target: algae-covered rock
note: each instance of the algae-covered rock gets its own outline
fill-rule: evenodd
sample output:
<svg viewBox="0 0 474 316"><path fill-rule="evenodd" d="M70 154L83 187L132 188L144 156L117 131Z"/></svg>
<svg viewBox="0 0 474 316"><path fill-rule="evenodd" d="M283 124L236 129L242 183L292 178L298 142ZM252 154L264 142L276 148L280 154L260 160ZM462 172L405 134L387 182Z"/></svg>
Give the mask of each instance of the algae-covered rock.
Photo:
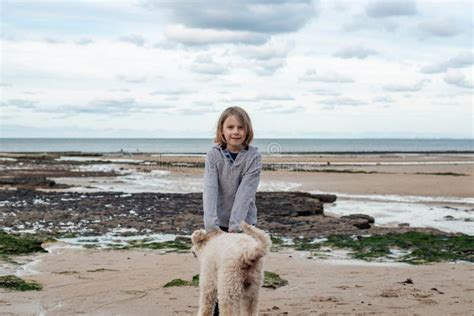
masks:
<svg viewBox="0 0 474 316"><path fill-rule="evenodd" d="M34 237L9 234L4 232L0 232L0 254L9 255L22 255L31 253L36 252L47 252L40 246L44 241Z"/></svg>
<svg viewBox="0 0 474 316"><path fill-rule="evenodd" d="M286 285L288 284L288 280L283 279L277 274L272 272L266 271L264 271L264 282L263 287L275 289Z"/></svg>
<svg viewBox="0 0 474 316"><path fill-rule="evenodd" d="M29 291L34 290L38 291L42 289L42 286L38 283L34 281L26 281L13 275L7 275L5 276L0 276L0 287L16 291Z"/></svg>
<svg viewBox="0 0 474 316"><path fill-rule="evenodd" d="M184 286L198 286L199 284L199 274L193 276L192 281L189 281L181 279L174 279L164 285L165 288L169 287Z"/></svg>

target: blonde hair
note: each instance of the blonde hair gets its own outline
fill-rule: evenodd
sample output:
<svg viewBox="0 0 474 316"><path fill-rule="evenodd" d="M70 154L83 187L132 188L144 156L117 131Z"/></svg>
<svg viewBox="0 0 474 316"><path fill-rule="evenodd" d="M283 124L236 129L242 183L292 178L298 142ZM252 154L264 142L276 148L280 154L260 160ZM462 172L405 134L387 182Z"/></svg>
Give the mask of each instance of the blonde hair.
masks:
<svg viewBox="0 0 474 316"><path fill-rule="evenodd" d="M249 116L246 111L242 108L237 106L232 106L234 107L229 107L223 111L218 121L217 126L214 142L222 146L226 146L226 141L223 134L223 125L226 119L231 116L235 116L239 120L243 127L246 133L246 136L243 142L244 146L249 145L253 140L254 135L251 121Z"/></svg>

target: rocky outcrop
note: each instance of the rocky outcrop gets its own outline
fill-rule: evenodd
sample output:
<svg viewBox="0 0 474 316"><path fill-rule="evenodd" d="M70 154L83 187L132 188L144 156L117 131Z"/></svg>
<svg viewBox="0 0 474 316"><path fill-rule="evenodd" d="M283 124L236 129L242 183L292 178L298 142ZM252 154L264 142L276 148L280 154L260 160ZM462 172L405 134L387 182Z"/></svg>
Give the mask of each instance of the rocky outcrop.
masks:
<svg viewBox="0 0 474 316"><path fill-rule="evenodd" d="M203 227L202 212L202 193L181 194L147 193L128 194L112 192L84 193L70 192L45 192L23 189L17 190L0 190L0 225L14 231L35 229L50 234L61 233L70 233L84 235L100 235L117 228L135 228L139 234L152 233L168 233L189 235L193 230ZM403 232L416 229L408 227L396 228L371 227L367 218L359 216L355 218L337 218L324 215L323 204L318 195L299 192L259 192L257 196L258 226L275 235L293 237L317 237L338 234L358 234L396 232Z"/></svg>
<svg viewBox="0 0 474 316"><path fill-rule="evenodd" d="M56 185L55 181L48 179L43 176L32 176L28 177L0 177L0 185L5 185L17 187L32 187L30 188L52 187Z"/></svg>
<svg viewBox="0 0 474 316"><path fill-rule="evenodd" d="M341 218L345 218L353 220L364 220L371 224L375 223L375 221L374 217L364 214L349 214L351 215L341 216Z"/></svg>
<svg viewBox="0 0 474 316"><path fill-rule="evenodd" d="M259 213L270 213L275 215L273 216L301 216L322 215L324 211L322 199L326 201L331 200L336 200L336 196L332 195L330 199L328 195L316 195L304 192L258 192L256 198L256 203Z"/></svg>
<svg viewBox="0 0 474 316"><path fill-rule="evenodd" d="M352 224L354 226L358 228L359 229L367 229L371 228L371 224L374 224L375 220L373 217L365 214L349 214L351 215L342 216L341 219L345 219L349 220Z"/></svg>

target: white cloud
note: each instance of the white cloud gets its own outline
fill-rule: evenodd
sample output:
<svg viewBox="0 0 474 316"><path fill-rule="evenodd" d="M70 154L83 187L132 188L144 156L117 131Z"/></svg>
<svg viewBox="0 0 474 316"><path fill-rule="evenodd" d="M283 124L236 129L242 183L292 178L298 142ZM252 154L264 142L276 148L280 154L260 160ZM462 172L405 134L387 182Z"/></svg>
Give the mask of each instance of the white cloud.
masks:
<svg viewBox="0 0 474 316"><path fill-rule="evenodd" d="M170 9L173 14L174 20L190 28L222 30L227 30L243 32L271 34L294 32L302 28L309 20L317 15L317 7L312 0L281 0L268 2L264 1L240 0L242 1L223 1L203 0L194 5L181 1L169 2L165 2L158 0L149 0L142 2L142 6L149 9L159 11L165 9Z"/></svg>
<svg viewBox="0 0 474 316"><path fill-rule="evenodd" d="M216 62L215 62L211 56L198 56L194 61L190 68L191 71L202 74L213 75L220 75L227 74L229 71L228 67L227 67Z"/></svg>
<svg viewBox="0 0 474 316"><path fill-rule="evenodd" d="M127 35L119 37L119 39L120 41L130 43L139 47L143 47L144 46L146 41L144 37L138 34L129 34L131 35Z"/></svg>
<svg viewBox="0 0 474 316"><path fill-rule="evenodd" d="M274 114L292 114L302 112L306 110L305 107L298 105L281 105L279 104L275 105L271 104L267 104L262 106L261 107L260 105L259 110L265 113Z"/></svg>
<svg viewBox="0 0 474 316"><path fill-rule="evenodd" d="M285 41L276 41L274 39L260 46L251 46L237 47L236 54L246 58L258 60L268 60L278 58L285 58L293 48L295 44Z"/></svg>
<svg viewBox="0 0 474 316"><path fill-rule="evenodd" d="M382 18L394 16L410 16L415 15L418 13L415 1L411 0L371 0L365 8L365 13L369 16L377 18Z"/></svg>
<svg viewBox="0 0 474 316"><path fill-rule="evenodd" d="M138 84L143 83L147 81L147 77L145 76L133 76L121 75L117 75L116 79L122 82Z"/></svg>
<svg viewBox="0 0 474 316"><path fill-rule="evenodd" d="M320 104L325 105L324 109L333 109L337 107L346 106L360 106L367 105L367 102L348 97L336 97L338 98L325 99L318 102Z"/></svg>
<svg viewBox="0 0 474 316"><path fill-rule="evenodd" d="M264 43L269 40L269 36L264 34L245 31L240 31L218 30L199 28L192 28L181 25L170 25L165 31L165 35L169 40L181 43L187 45L205 45L214 44L237 43L241 43L259 45Z"/></svg>
<svg viewBox="0 0 474 316"><path fill-rule="evenodd" d="M421 68L421 72L426 73L440 73L445 71L450 68L462 68L470 66L474 64L474 53L470 52L465 52L459 54L456 56L445 61L428 65Z"/></svg>
<svg viewBox="0 0 474 316"><path fill-rule="evenodd" d="M383 96L378 96L373 98L373 102L382 103L393 103L396 101L390 96L385 95Z"/></svg>
<svg viewBox="0 0 474 316"><path fill-rule="evenodd" d="M44 38L44 42L48 43L49 44L62 44L66 42L63 40L58 39L49 37L45 37L47 38Z"/></svg>
<svg viewBox="0 0 474 316"><path fill-rule="evenodd" d="M343 23L342 28L344 31L349 32L363 30L383 30L387 32L393 32L398 29L399 25L396 21L388 19L381 19L368 17L363 14L358 14L353 16L350 21Z"/></svg>
<svg viewBox="0 0 474 316"><path fill-rule="evenodd" d="M88 38L82 38L74 42L78 45L88 45L93 43L93 40Z"/></svg>
<svg viewBox="0 0 474 316"><path fill-rule="evenodd" d="M416 92L421 90L425 84L429 82L429 80L425 79L419 81L415 83L393 84L386 85L384 86L384 90L388 91L397 92Z"/></svg>
<svg viewBox="0 0 474 316"><path fill-rule="evenodd" d="M34 109L38 103L39 102L34 100L20 99L10 99L7 101L3 101L1 104L2 107L11 107L21 109Z"/></svg>
<svg viewBox="0 0 474 316"><path fill-rule="evenodd" d="M339 83L350 83L354 82L354 79L353 79L348 76L338 73L334 71L326 71L322 73L317 71L313 69L310 69L306 71L306 72L300 79L300 81L312 81L316 82Z"/></svg>
<svg viewBox="0 0 474 316"><path fill-rule="evenodd" d="M346 46L340 49L336 52L332 56L343 58L351 58L364 59L371 55L377 55L378 53L377 51L372 49L368 48L361 44L356 44L354 45Z"/></svg>
<svg viewBox="0 0 474 316"><path fill-rule="evenodd" d="M316 95L325 96L340 96L341 94L341 93L336 91L324 89L318 88L314 88L309 91Z"/></svg>
<svg viewBox="0 0 474 316"><path fill-rule="evenodd" d="M457 70L451 70L450 68L444 77L444 81L447 83L458 87L471 89L474 88L473 83L468 81L465 75L459 71Z"/></svg>
<svg viewBox="0 0 474 316"><path fill-rule="evenodd" d="M164 88L153 90L155 91L150 92L150 95L168 95L173 96L188 95L193 93L193 91L186 89L182 88L172 87L173 88L169 88L163 89Z"/></svg>
<svg viewBox="0 0 474 316"><path fill-rule="evenodd" d="M242 103L240 102L247 103L253 102L272 101L293 101L294 99L293 97L287 94L283 94L275 92L276 93L260 93L254 96L244 97L240 97L242 96L236 97L226 98L222 100L223 102L234 103Z"/></svg>
<svg viewBox="0 0 474 316"><path fill-rule="evenodd" d="M452 37L457 35L461 32L455 20L451 18L447 18L443 19L421 22L418 27L426 34L433 36L442 37Z"/></svg>

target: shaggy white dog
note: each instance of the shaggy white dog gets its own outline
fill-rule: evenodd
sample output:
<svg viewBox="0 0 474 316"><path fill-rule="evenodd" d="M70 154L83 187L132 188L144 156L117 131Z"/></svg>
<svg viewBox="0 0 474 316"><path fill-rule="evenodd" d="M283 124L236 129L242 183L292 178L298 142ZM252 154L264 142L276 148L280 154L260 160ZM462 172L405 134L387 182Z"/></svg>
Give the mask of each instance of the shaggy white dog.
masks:
<svg viewBox="0 0 474 316"><path fill-rule="evenodd" d="M270 237L264 231L242 222L243 234L233 233L222 233L209 238L204 230L196 230L192 235L193 246L192 250L199 259L200 263L200 294L198 315L212 315L214 306L217 298L219 303L219 313L224 316L229 315L235 316L242 315L258 315L259 292L263 282L263 257L269 252L271 245Z"/></svg>

